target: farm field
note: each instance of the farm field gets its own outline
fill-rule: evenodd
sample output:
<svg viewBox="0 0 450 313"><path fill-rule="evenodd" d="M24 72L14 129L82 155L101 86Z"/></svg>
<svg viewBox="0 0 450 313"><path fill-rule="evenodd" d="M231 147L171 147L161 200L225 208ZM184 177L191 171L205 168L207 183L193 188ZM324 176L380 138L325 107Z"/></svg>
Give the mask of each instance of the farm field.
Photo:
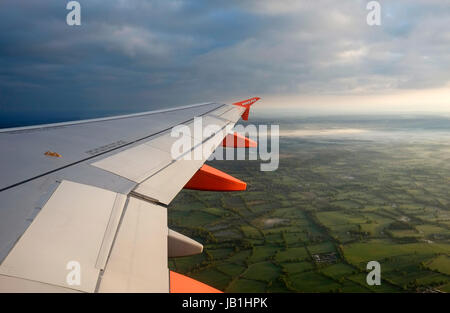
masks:
<svg viewBox="0 0 450 313"><path fill-rule="evenodd" d="M169 207L169 224L171 228L204 243L203 255L169 259L170 269L185 274L227 292L450 292L450 143L446 137L432 131L423 130L429 121L420 120L392 121L386 127L386 121L371 121L360 125L353 121L315 120L283 122L291 131L307 128L365 127L370 130L361 135L329 136L284 136L280 137L280 162L278 170L271 172L260 172L260 161L212 161L207 163L248 183L248 191L232 193L182 191ZM366 282L366 263L373 260L381 263L381 286L368 286ZM440 121L434 124L449 128L450 122ZM418 125L422 126L422 133L412 132ZM380 127L388 128L382 136Z"/></svg>

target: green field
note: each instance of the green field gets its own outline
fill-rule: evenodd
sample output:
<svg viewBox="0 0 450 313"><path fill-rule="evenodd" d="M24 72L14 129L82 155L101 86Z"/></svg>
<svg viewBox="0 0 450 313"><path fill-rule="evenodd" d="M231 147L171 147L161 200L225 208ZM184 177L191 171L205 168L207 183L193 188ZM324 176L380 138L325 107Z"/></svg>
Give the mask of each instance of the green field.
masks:
<svg viewBox="0 0 450 313"><path fill-rule="evenodd" d="M229 193L182 191L169 207L169 223L170 227L203 243L205 250L203 255L173 259L169 263L171 269L229 292L450 292L450 278L450 146L449 141L425 139L414 143L401 139L388 141L353 139L296 138L282 137L280 144L280 167L275 172L260 172L258 161L214 161L210 164L248 183L248 191ZM382 271L382 286L367 286L366 281L366 263L373 260L379 261Z"/></svg>

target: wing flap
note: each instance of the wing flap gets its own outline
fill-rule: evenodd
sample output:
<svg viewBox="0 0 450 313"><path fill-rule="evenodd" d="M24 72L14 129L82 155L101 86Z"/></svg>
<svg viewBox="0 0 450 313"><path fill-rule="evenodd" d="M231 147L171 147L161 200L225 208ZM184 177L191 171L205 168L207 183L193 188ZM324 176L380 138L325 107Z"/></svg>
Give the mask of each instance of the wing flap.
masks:
<svg viewBox="0 0 450 313"><path fill-rule="evenodd" d="M102 248L106 231L110 222L113 208L123 206L125 196L99 188L66 181L63 180L27 230L19 240L0 266L0 274L41 282L52 285L94 293L100 270L96 266L99 254L103 250L109 250L108 246ZM69 262L76 262L80 265L81 273L80 285L72 285L66 280L69 273L68 267ZM106 240L105 244L111 244L112 240Z"/></svg>
<svg viewBox="0 0 450 313"><path fill-rule="evenodd" d="M134 147L93 163L91 165L95 166L135 182L139 183L153 174L161 168L169 164L172 159L169 153L153 147L146 143Z"/></svg>
<svg viewBox="0 0 450 313"><path fill-rule="evenodd" d="M138 185L133 191L133 194L149 199L155 200L164 204L169 204L195 173L199 170L206 160L222 141L224 137L224 130L222 130L209 139L193 148L188 155L185 155L187 159L180 158Z"/></svg>
<svg viewBox="0 0 450 313"><path fill-rule="evenodd" d="M98 292L169 292L168 245L167 209L163 207L132 197L130 197L107 265L100 282Z"/></svg>

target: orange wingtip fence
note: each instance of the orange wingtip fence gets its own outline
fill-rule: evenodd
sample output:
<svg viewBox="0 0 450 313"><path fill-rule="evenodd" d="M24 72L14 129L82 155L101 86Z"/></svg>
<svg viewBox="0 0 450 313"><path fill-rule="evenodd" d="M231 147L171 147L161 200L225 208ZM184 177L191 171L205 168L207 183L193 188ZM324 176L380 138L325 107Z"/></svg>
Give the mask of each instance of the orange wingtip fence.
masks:
<svg viewBox="0 0 450 313"><path fill-rule="evenodd" d="M249 99L234 103L232 104L238 106L245 107L246 109L242 115L242 119L246 121L248 120L249 113L251 105L260 99L259 97L255 97L250 99Z"/></svg>
<svg viewBox="0 0 450 313"><path fill-rule="evenodd" d="M198 190L211 191L241 191L246 190L246 183L223 172L205 164L196 172L196 173L184 187L186 189Z"/></svg>
<svg viewBox="0 0 450 313"><path fill-rule="evenodd" d="M178 273L170 271L170 293L221 293L223 292L210 286L188 277Z"/></svg>

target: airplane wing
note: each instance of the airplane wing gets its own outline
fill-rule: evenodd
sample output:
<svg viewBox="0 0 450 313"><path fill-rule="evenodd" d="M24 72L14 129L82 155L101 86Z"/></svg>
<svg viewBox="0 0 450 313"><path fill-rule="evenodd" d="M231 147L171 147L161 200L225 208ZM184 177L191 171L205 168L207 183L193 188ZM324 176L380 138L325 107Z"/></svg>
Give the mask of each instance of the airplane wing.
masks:
<svg viewBox="0 0 450 313"><path fill-rule="evenodd" d="M215 289L168 270L168 258L202 253L202 244L167 228L167 206L183 188L206 190L245 190L245 183L203 164L213 151L227 138L234 135L227 132L241 117L247 119L250 106L260 98L254 98L233 104L206 103L163 110L106 118L0 130L0 292L173 292L216 291ZM182 135L186 136L180 149L173 149L179 146ZM176 128L180 137L173 136Z"/></svg>

